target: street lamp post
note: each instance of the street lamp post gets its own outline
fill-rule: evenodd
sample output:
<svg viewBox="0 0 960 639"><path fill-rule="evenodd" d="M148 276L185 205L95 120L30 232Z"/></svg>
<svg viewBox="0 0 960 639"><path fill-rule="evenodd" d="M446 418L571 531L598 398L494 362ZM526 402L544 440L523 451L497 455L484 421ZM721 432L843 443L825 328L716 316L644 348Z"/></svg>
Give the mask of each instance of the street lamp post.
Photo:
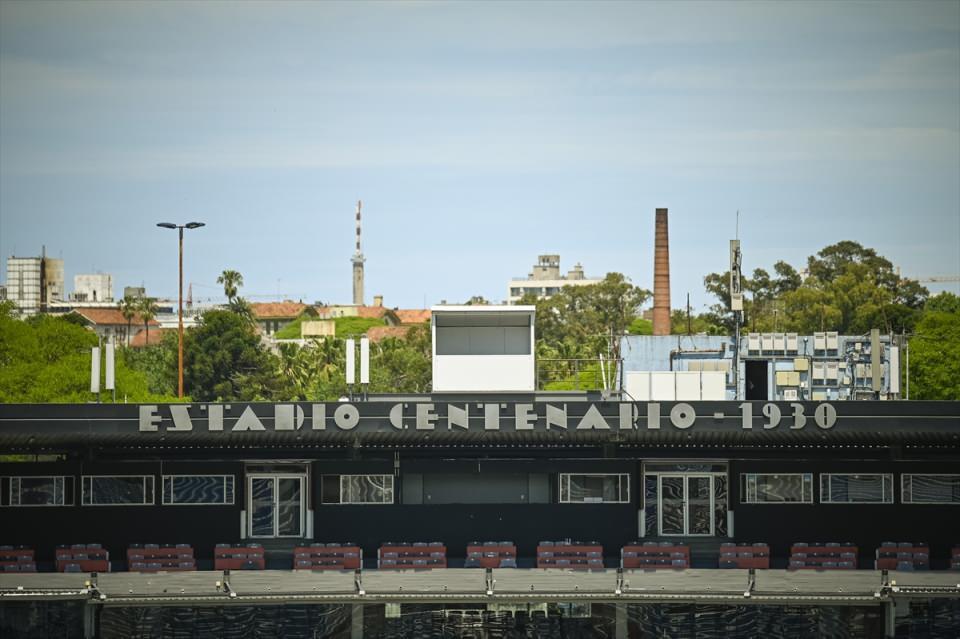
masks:
<svg viewBox="0 0 960 639"><path fill-rule="evenodd" d="M156 224L159 227L178 230L179 238L179 281L178 304L178 396L181 400L184 396L183 371L183 233L184 229L195 229L206 225L200 222L191 222L183 225L179 225L172 223L165 222Z"/></svg>

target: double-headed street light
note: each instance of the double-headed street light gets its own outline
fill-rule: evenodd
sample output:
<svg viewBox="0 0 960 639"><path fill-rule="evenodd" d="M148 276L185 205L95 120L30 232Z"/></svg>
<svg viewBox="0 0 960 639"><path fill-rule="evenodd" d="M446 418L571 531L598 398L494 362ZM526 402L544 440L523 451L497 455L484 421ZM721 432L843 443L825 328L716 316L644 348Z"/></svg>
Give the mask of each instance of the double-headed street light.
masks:
<svg viewBox="0 0 960 639"><path fill-rule="evenodd" d="M178 308L178 397L182 399L184 395L183 372L183 233L184 229L195 229L206 225L201 222L192 222L182 225L166 222L156 224L159 227L179 230L179 285Z"/></svg>

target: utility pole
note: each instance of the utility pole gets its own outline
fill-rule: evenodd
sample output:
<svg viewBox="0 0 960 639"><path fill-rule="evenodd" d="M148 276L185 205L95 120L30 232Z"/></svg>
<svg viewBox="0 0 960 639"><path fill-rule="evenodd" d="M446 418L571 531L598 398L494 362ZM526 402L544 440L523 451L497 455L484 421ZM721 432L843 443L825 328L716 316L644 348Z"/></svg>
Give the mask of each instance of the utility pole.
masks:
<svg viewBox="0 0 960 639"><path fill-rule="evenodd" d="M739 396L739 360L740 328L742 323L743 305L743 298L741 276L742 255L740 249L740 242L737 238L730 241L730 280L729 284L730 294L730 305L734 320L735 328L733 351L733 380L735 388L735 396ZM739 225L739 210L737 216L737 236Z"/></svg>

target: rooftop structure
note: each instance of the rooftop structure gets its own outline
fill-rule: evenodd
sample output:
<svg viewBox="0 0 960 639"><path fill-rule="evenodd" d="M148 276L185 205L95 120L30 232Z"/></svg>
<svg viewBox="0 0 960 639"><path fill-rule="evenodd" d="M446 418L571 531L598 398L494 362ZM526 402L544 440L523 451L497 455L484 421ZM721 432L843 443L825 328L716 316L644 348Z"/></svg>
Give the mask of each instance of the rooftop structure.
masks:
<svg viewBox="0 0 960 639"><path fill-rule="evenodd" d="M560 269L560 256L555 254L538 255L538 261L526 278L516 278L509 281L507 291L507 299L510 304L516 304L525 294L532 294L540 298L548 298L558 293L562 287L567 286L589 285L601 282L602 278L586 278L583 268L578 262L566 275L562 275Z"/></svg>
<svg viewBox="0 0 960 639"><path fill-rule="evenodd" d="M622 339L623 367L623 388L629 397L639 400L712 400L735 399L785 401L808 400L899 399L904 393L901 384L900 347L886 335L845 336L834 332L819 332L811 335L799 335L795 333L748 333L743 335L738 350L733 337L699 335L627 336Z"/></svg>
<svg viewBox="0 0 960 639"><path fill-rule="evenodd" d="M97 273L95 274L78 274L74 276L74 290L71 296L71 300L78 302L114 302L112 275L105 273Z"/></svg>
<svg viewBox="0 0 960 639"><path fill-rule="evenodd" d="M433 364L433 391L440 392L532 392L536 389L534 318L535 306L435 306L430 309L432 314Z"/></svg>

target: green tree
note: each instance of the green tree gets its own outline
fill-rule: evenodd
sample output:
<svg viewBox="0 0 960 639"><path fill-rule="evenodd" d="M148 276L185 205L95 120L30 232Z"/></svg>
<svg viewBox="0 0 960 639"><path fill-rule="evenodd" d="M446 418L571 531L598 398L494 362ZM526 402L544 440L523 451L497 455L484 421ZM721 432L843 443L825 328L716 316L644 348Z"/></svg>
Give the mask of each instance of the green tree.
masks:
<svg viewBox="0 0 960 639"><path fill-rule="evenodd" d="M89 329L79 326L66 318L43 315L34 316L29 322L17 319L8 312L0 312L0 403L83 403L91 400L90 389L91 348L99 343L96 334ZM154 401L177 401L174 397L152 392L144 375L126 364L124 357L119 357L116 364L116 394L118 401L150 402ZM110 395L104 394L101 401L111 401Z"/></svg>
<svg viewBox="0 0 960 639"><path fill-rule="evenodd" d="M249 301L242 297L237 296L229 304L229 310L243 319L243 320L252 325L255 323L255 320L253 308Z"/></svg>
<svg viewBox="0 0 960 639"><path fill-rule="evenodd" d="M960 312L947 312L939 310L928 310L917 324L915 333L909 340L910 363L911 399L960 401Z"/></svg>
<svg viewBox="0 0 960 639"><path fill-rule="evenodd" d="M137 309L143 322L146 331L145 340L145 344L149 345L149 323L154 320L159 310L154 300L145 296L139 299Z"/></svg>
<svg viewBox="0 0 960 639"><path fill-rule="evenodd" d="M960 314L960 297L952 293L944 291L935 296L929 298L925 305L925 311L929 312L932 311L949 313Z"/></svg>
<svg viewBox="0 0 960 639"><path fill-rule="evenodd" d="M159 395L176 396L178 391L177 384L178 339L175 331L169 331L164 334L160 343L137 348L131 348L123 349L120 355L125 366L142 374L146 380L148 392Z"/></svg>
<svg viewBox="0 0 960 639"><path fill-rule="evenodd" d="M640 312L640 308L650 296L650 292L631 284L621 273L609 273L600 283L589 285L563 287L560 292L547 299L540 299L530 294L525 295L518 303L536 305L536 320L537 351L541 359L595 359L601 355L617 361L621 356L621 339L628 331ZM562 362L551 362L550 378L554 379L563 372ZM608 374L611 380L616 371L612 366ZM561 353L570 357L560 357Z"/></svg>
<svg viewBox="0 0 960 639"><path fill-rule="evenodd" d="M126 345L129 346L131 337L131 325L139 310L139 300L131 296L125 296L118 304L120 312L127 322L127 327L125 336Z"/></svg>
<svg viewBox="0 0 960 639"><path fill-rule="evenodd" d="M224 288L224 293L230 305L237 296L239 288L243 286L243 277L237 270L223 270L221 275L217 278L217 283L222 284Z"/></svg>
<svg viewBox="0 0 960 639"><path fill-rule="evenodd" d="M763 268L755 269L749 278L742 278L743 290L748 293L744 301L744 324L752 331L782 331L809 332L831 330L852 334L864 333L876 327L888 332L910 331L919 318L928 291L917 282L899 277L892 263L872 250L852 241L844 241L826 247L807 259L808 276L804 280L792 266L780 260L774 266L775 277ZM704 278L705 288L719 300L710 310L730 333L734 331L733 319L729 304L729 273L711 273Z"/></svg>
<svg viewBox="0 0 960 639"><path fill-rule="evenodd" d="M211 310L202 315L197 326L186 332L184 345L185 369L185 385L194 400L201 401L260 400L284 400L290 398L292 391L285 378L278 374L279 360L265 349L251 324L234 312L222 310Z"/></svg>

